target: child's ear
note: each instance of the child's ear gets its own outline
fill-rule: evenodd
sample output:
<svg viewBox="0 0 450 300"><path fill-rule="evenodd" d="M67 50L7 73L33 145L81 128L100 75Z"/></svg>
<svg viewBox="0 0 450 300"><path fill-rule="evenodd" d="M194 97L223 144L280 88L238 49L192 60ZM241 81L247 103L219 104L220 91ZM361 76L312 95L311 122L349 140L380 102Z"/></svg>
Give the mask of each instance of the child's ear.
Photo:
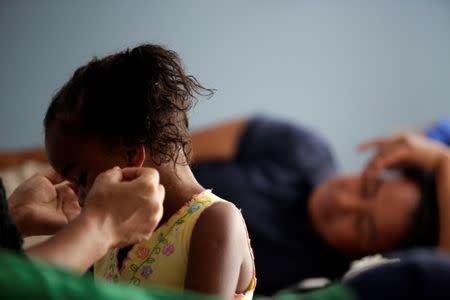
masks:
<svg viewBox="0 0 450 300"><path fill-rule="evenodd" d="M128 166L133 167L142 167L146 158L145 149L144 145L140 145L131 147L126 150L127 160Z"/></svg>

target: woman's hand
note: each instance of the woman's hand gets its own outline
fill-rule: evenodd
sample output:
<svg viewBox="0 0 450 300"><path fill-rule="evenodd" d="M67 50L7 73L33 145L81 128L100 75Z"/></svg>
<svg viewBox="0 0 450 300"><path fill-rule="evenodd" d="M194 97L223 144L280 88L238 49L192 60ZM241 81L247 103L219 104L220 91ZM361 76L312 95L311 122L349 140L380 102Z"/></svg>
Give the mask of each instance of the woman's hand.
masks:
<svg viewBox="0 0 450 300"><path fill-rule="evenodd" d="M83 272L87 269L96 261L106 254L110 248L139 242L150 237L160 220L163 212L164 188L159 182L159 176L157 170L146 168L130 168L122 169L115 167L99 175L96 179L86 198L86 202L81 213L69 224L48 240L27 250L28 254L56 265L76 271Z"/></svg>
<svg viewBox="0 0 450 300"><path fill-rule="evenodd" d="M24 182L13 192L8 201L11 217L21 232L23 236L42 235L47 235L55 233L75 218L81 211L75 189L72 185L66 182L53 170L49 170L39 173Z"/></svg>
<svg viewBox="0 0 450 300"><path fill-rule="evenodd" d="M425 171L434 172L438 169L443 160L450 157L449 150L446 146L437 142L428 139L421 135L409 133L404 133L376 139L364 143L359 146L359 150L364 151L371 149L375 150L374 156L370 159L363 172L363 180L368 191L375 187L377 182L379 173L384 169L398 167L414 167Z"/></svg>
<svg viewBox="0 0 450 300"><path fill-rule="evenodd" d="M121 170L118 166L99 175L96 179L92 187L87 196L82 215L87 216L101 224L104 235L111 247L118 247L136 243L149 238L158 224L163 215L163 202L165 195L165 191L159 180L159 174L155 169L147 168L126 168Z"/></svg>
<svg viewBox="0 0 450 300"><path fill-rule="evenodd" d="M402 134L384 138L373 140L361 145L360 150L375 149L375 155L368 163L363 173L363 180L366 190L370 191L376 184L379 172L384 168L399 167L414 167L426 171L435 173L436 183L437 202L439 211L439 235L438 248L445 251L450 251L450 150L445 145L429 140L423 136L415 134Z"/></svg>

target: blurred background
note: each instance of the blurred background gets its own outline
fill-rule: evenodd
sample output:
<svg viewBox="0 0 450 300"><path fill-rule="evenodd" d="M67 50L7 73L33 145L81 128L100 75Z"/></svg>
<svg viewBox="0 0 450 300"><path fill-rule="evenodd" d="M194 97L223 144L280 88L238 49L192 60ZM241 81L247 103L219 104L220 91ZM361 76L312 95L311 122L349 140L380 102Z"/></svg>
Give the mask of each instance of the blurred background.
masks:
<svg viewBox="0 0 450 300"><path fill-rule="evenodd" d="M398 130L421 128L442 117L450 117L450 0L380 0L376 1L278 0L219 1L205 0L126 1L112 0L46 1L0 0L0 150L16 150L43 145L42 120L50 99L76 68L96 56L101 56L146 42L162 44L178 52L190 74L194 75L206 86L218 90L212 99L201 99L190 115L193 129L233 117L261 113L304 124L321 133L333 146L343 170L350 171L360 167L367 157L356 153L355 145L365 139Z"/></svg>

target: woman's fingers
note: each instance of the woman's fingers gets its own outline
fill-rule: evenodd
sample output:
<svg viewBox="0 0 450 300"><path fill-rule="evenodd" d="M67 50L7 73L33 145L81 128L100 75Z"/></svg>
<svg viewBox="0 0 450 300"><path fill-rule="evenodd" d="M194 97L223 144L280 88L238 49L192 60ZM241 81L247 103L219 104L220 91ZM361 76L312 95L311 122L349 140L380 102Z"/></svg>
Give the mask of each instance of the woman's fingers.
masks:
<svg viewBox="0 0 450 300"><path fill-rule="evenodd" d="M130 168L126 168L122 169L123 176L123 180L126 181L144 181L151 182L156 184L160 182L159 174L157 170L152 168L134 167Z"/></svg>
<svg viewBox="0 0 450 300"><path fill-rule="evenodd" d="M114 182L118 182L122 181L123 177L123 173L120 167L116 166L103 172L98 175L95 181L101 181Z"/></svg>
<svg viewBox="0 0 450 300"><path fill-rule="evenodd" d="M131 181L137 178L142 174L143 170L143 168L137 167L130 167L122 169L123 179L123 180L127 181Z"/></svg>
<svg viewBox="0 0 450 300"><path fill-rule="evenodd" d="M376 158L374 158L368 163L363 171L362 176L362 182L364 190L366 193L371 194L374 189L375 189L377 182L379 173L381 172L380 166Z"/></svg>
<svg viewBox="0 0 450 300"><path fill-rule="evenodd" d="M53 184L55 185L60 183L64 181L64 178L57 173L56 171L51 168L48 169L43 171L42 171L36 174L36 175L45 177L46 178Z"/></svg>
<svg viewBox="0 0 450 300"><path fill-rule="evenodd" d="M72 221L81 211L81 207L79 206L79 202L78 197L71 185L66 183L67 184L62 184L56 187L57 193L57 198L58 202L57 204L61 209L63 213L67 218L68 222Z"/></svg>
<svg viewBox="0 0 450 300"><path fill-rule="evenodd" d="M405 148L399 148L395 149L395 151L390 152L385 155L384 156L379 163L383 169L386 168L390 168L402 166L405 166L411 163L408 156L409 150Z"/></svg>
<svg viewBox="0 0 450 300"><path fill-rule="evenodd" d="M407 164L408 152L406 148L399 147L389 150L391 151L378 152L367 164L363 171L362 176L363 180L363 184L367 192L372 192L376 186L379 179L380 173L385 169L396 167Z"/></svg>
<svg viewBox="0 0 450 300"><path fill-rule="evenodd" d="M379 138L370 140L367 141L362 143L357 146L358 151L362 152L375 148L379 148L381 145L385 140L385 138Z"/></svg>
<svg viewBox="0 0 450 300"><path fill-rule="evenodd" d="M362 143L357 146L358 151L363 152L374 148L379 151L385 151L390 148L400 146L406 144L409 134L403 133L399 133L391 136L371 139Z"/></svg>

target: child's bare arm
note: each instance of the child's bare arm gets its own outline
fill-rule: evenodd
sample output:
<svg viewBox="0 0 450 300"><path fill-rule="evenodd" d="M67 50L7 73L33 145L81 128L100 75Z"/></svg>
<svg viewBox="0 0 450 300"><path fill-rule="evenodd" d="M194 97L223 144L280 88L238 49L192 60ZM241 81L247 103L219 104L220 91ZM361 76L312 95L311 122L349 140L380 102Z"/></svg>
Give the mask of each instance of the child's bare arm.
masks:
<svg viewBox="0 0 450 300"><path fill-rule="evenodd" d="M197 223L192 234L190 248L188 267L185 283L185 289L192 290L201 293L219 295L226 299L231 299L237 290L244 291L250 285L253 273L253 264L250 253L245 225L239 211L233 204L224 202L215 204L209 208L202 214Z"/></svg>

